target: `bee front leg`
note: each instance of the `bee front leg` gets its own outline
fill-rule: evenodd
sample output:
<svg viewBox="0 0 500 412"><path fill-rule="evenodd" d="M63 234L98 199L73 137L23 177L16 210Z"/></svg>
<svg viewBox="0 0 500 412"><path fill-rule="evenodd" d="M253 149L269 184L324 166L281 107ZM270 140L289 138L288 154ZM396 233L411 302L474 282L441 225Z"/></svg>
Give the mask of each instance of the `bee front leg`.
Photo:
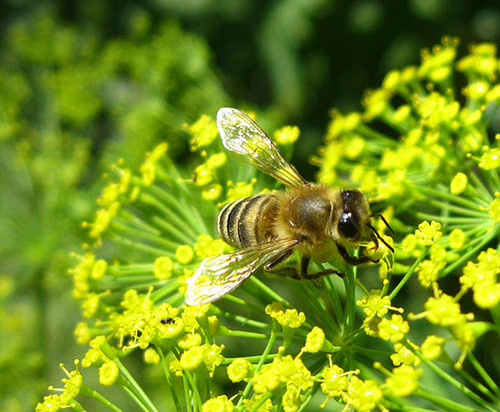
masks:
<svg viewBox="0 0 500 412"><path fill-rule="evenodd" d="M335 269L325 269L321 271L314 273L307 273L308 268L310 261L310 257L307 257L303 256L301 260L301 272L300 276L304 279L313 280L326 276L333 274L335 274L341 277L345 276L344 275L343 273Z"/></svg>
<svg viewBox="0 0 500 412"><path fill-rule="evenodd" d="M340 254L345 261L351 265L356 266L361 264L370 262L374 263L378 263L380 261L378 260L374 260L370 258L367 256L358 257L350 256L347 251L344 247L338 244L337 243L337 248Z"/></svg>

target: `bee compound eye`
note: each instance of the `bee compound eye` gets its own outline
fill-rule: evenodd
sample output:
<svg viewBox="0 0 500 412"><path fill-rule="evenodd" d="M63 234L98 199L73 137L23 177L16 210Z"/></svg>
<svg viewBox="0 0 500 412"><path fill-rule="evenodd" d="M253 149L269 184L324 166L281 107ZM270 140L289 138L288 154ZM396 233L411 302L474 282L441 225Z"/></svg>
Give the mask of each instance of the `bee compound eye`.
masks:
<svg viewBox="0 0 500 412"><path fill-rule="evenodd" d="M338 229L340 233L344 236L348 238L353 239L357 238L359 234L359 231L354 223L354 219L351 212L346 212L341 215L338 225Z"/></svg>

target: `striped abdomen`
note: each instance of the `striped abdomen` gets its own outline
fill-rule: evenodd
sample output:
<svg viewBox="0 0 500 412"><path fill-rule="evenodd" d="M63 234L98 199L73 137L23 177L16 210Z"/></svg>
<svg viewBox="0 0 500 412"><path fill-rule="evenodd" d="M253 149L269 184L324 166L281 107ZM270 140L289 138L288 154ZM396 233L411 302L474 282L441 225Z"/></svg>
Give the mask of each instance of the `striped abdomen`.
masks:
<svg viewBox="0 0 500 412"><path fill-rule="evenodd" d="M251 197L240 199L225 206L220 212L217 221L217 230L219 235L224 241L233 246L240 249L250 246L259 244L271 239L273 226L277 210L277 203L275 195L257 195Z"/></svg>

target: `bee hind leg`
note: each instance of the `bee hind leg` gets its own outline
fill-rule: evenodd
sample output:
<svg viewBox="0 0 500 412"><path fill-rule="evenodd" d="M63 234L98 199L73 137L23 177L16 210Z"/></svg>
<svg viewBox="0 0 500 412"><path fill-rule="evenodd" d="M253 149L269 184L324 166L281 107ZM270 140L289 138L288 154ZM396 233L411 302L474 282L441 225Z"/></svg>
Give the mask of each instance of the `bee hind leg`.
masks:
<svg viewBox="0 0 500 412"><path fill-rule="evenodd" d="M292 253L291 249L264 266L264 271L269 273L273 275L273 277L288 277L296 280L300 280L302 278L298 272L296 267L292 266L284 266L280 264L288 258Z"/></svg>

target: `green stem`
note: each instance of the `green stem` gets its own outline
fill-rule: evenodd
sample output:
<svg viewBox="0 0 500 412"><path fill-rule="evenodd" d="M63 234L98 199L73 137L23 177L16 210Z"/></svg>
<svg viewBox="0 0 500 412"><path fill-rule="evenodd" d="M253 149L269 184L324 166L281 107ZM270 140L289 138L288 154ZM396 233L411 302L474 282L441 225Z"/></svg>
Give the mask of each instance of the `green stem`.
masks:
<svg viewBox="0 0 500 412"><path fill-rule="evenodd" d="M150 246L133 240L126 237L115 234L109 237L112 241L125 247L129 248L135 252L140 251L156 257L159 256L165 256L175 258L175 251L171 250L162 249L155 247Z"/></svg>
<svg viewBox="0 0 500 412"><path fill-rule="evenodd" d="M458 267L460 267L465 262L472 256L474 255L493 239L496 235L496 231L492 231L491 233L488 233L478 240L479 242L477 245L464 254L457 260L452 264L447 267L440 275L440 278L444 277L450 273Z"/></svg>
<svg viewBox="0 0 500 412"><path fill-rule="evenodd" d="M262 366L267 359L276 339L276 335L273 328L267 344L261 357L260 358L259 362L255 368L254 375L259 372ZM240 398L236 407L240 408L244 399L246 399L252 387L251 381L249 381L246 386Z"/></svg>
<svg viewBox="0 0 500 412"><path fill-rule="evenodd" d="M419 353L421 360L439 376L446 381L463 393L468 397L479 405L480 405L486 410L499 412L494 409L480 397L460 382L455 379L446 372L439 367L433 362L426 359ZM475 409L469 409L472 411Z"/></svg>
<svg viewBox="0 0 500 412"><path fill-rule="evenodd" d="M167 382L168 386L169 386L174 403L177 411L181 411L180 401L179 401L176 390L175 391L174 385L173 378L169 368L169 366L165 358L163 351L160 347L156 346L155 347L157 351L160 355L162 364L162 368L164 372Z"/></svg>
<svg viewBox="0 0 500 412"><path fill-rule="evenodd" d="M117 412L122 412L122 410L94 389L88 386L89 385L82 384L82 386L80 389L80 395L91 397L102 403L104 405L111 410Z"/></svg>
<svg viewBox="0 0 500 412"><path fill-rule="evenodd" d="M433 189L427 186L416 186L416 189L423 193L433 195L440 198L447 200L456 204L459 204L465 207L465 210L469 210L473 209L481 211L480 206L476 203L463 197L458 196L444 191Z"/></svg>
<svg viewBox="0 0 500 412"><path fill-rule="evenodd" d="M141 406L144 410L157 412L156 408L149 398L127 369L121 362L117 356L114 349L105 341L100 347L104 354L115 362L119 369L121 374L125 379L129 386L128 387L134 394L137 400Z"/></svg>
<svg viewBox="0 0 500 412"><path fill-rule="evenodd" d="M438 395L436 395L426 390L422 389L422 385L421 384L414 394L415 395L427 400L440 407L452 412L473 412L477 410L458 403L451 400Z"/></svg>
<svg viewBox="0 0 500 412"><path fill-rule="evenodd" d="M497 384L490 376L480 363L477 360L472 352L468 352L468 358L471 363L482 378L490 387L494 392L498 399L499 397L500 399L500 392L499 388Z"/></svg>
<svg viewBox="0 0 500 412"><path fill-rule="evenodd" d="M418 258L413 264L409 270L403 278L399 283L393 290L389 296L391 300L398 294L401 289L407 282L411 277L417 268L419 264L423 261L427 253L427 251L426 251L421 253L421 254Z"/></svg>

